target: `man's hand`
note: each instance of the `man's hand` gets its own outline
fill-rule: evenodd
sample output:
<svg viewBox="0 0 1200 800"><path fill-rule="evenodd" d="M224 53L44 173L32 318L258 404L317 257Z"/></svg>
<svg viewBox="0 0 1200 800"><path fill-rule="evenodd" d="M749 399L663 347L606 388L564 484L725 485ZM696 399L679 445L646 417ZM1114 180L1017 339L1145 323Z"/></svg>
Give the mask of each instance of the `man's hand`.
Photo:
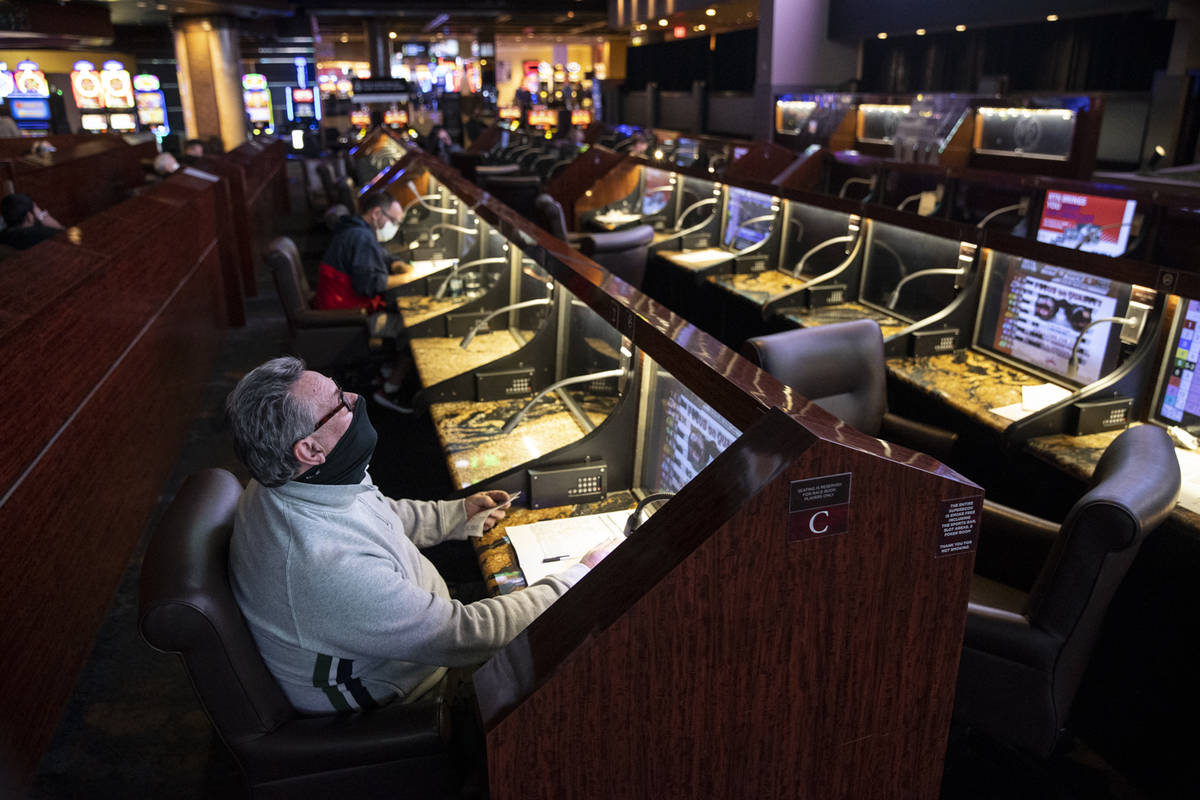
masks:
<svg viewBox="0 0 1200 800"><path fill-rule="evenodd" d="M593 568L597 565L614 549L623 542L623 538L613 537L599 544L582 557L580 563L586 565L589 569Z"/></svg>
<svg viewBox="0 0 1200 800"><path fill-rule="evenodd" d="M391 274L405 274L411 272L413 269L413 265L407 261L401 260L393 260L390 265L390 270Z"/></svg>
<svg viewBox="0 0 1200 800"><path fill-rule="evenodd" d="M487 510L492 509L483 525L483 530L490 530L497 522L505 517L506 513L504 509L510 500L507 492L500 490L494 490L474 494L465 498L465 505L466 515L468 519Z"/></svg>

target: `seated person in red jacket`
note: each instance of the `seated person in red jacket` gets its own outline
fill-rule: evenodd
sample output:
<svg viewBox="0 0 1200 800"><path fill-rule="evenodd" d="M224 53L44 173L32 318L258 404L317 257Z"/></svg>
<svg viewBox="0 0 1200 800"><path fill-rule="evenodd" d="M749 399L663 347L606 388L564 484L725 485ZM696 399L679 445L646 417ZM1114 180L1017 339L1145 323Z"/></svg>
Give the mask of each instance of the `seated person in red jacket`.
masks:
<svg viewBox="0 0 1200 800"><path fill-rule="evenodd" d="M387 302L384 293L403 284L404 274L411 266L390 256L383 244L395 237L404 215L404 209L396 199L384 192L372 192L361 198L359 214L342 217L335 228L332 239L319 266L314 307L320 309L364 308L370 312L371 335L399 340L404 339L404 325L400 316ZM401 379L408 366L408 358L402 358L394 365L382 392L377 392L374 398L380 405L402 413L411 410L396 401Z"/></svg>
<svg viewBox="0 0 1200 800"><path fill-rule="evenodd" d="M0 244L6 245L16 250L24 250L52 237L63 230L63 226L48 213L39 207L28 195L21 193L12 193L0 200L0 212L5 224L4 230L0 232Z"/></svg>

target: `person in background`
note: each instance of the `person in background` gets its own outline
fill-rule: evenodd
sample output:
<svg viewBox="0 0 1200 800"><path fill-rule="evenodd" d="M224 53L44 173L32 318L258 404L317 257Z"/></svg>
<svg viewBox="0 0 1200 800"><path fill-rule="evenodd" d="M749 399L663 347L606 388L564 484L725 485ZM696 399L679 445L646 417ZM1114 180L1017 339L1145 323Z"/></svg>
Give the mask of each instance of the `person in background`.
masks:
<svg viewBox="0 0 1200 800"><path fill-rule="evenodd" d="M0 233L0 244L19 250L25 250L52 237L64 229L62 225L47 212L40 208L29 195L21 193L12 193L0 199L0 214L3 218L6 227Z"/></svg>
<svg viewBox="0 0 1200 800"><path fill-rule="evenodd" d="M153 170L156 175L161 178L166 177L179 170L181 166L176 158L170 153L166 152L162 152L157 155L153 161Z"/></svg>
<svg viewBox="0 0 1200 800"><path fill-rule="evenodd" d="M205 155L205 145L203 141L199 139L190 139L185 142L183 149L182 158L183 163L194 163L195 160L201 158Z"/></svg>
<svg viewBox="0 0 1200 800"><path fill-rule="evenodd" d="M460 151L461 147L455 144L447 129L440 125L435 125L427 138L426 151L438 158L448 164L450 160L450 153Z"/></svg>
<svg viewBox="0 0 1200 800"><path fill-rule="evenodd" d="M393 339L397 344L398 359L384 371L384 387L372 398L381 406L400 413L410 413L412 409L399 401L400 385L409 369L410 361L405 344L406 335L401 315L390 307L385 295L388 290L401 286L405 281L404 273L412 269L410 264L393 258L383 246L396 236L405 213L403 206L389 194L377 190L361 197L359 214L343 216L334 227L333 236L318 267L318 283L313 304L316 309L362 308L370 312L369 327L373 336Z"/></svg>
<svg viewBox="0 0 1200 800"><path fill-rule="evenodd" d="M11 102L2 102L0 105L0 138L13 138L21 136L20 130L11 116Z"/></svg>
<svg viewBox="0 0 1200 800"><path fill-rule="evenodd" d="M522 591L467 603L452 598L445 580L419 549L480 534L502 518L510 497L503 491L480 492L455 501L394 500L385 496L372 484L368 469L378 438L361 398L290 356L268 361L243 377L225 403L236 454L252 477L238 504L229 553L231 588L267 666L294 707L306 714L331 714L417 699L437 687L449 668L469 668L483 662L513 638L619 544L612 539L586 554L581 562L538 581Z"/></svg>

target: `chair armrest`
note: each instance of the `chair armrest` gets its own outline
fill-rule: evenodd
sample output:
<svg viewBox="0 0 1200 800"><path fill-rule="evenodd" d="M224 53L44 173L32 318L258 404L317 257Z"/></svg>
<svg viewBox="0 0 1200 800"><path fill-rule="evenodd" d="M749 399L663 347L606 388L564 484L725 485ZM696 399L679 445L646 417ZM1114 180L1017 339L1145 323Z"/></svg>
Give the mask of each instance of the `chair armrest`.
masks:
<svg viewBox="0 0 1200 800"><path fill-rule="evenodd" d="M349 327L359 325L366 326L366 310L359 308L351 308L349 309L329 309L325 310L301 309L292 316L297 327L310 328L322 328Z"/></svg>
<svg viewBox="0 0 1200 800"><path fill-rule="evenodd" d="M948 459L958 438L958 434L948 430L918 422L886 412L881 420L880 437L917 451L928 454L943 461Z"/></svg>
<svg viewBox="0 0 1200 800"><path fill-rule="evenodd" d="M1061 647L1061 642L1040 629L1032 627L1026 618L1004 609L997 609L989 606L969 603L963 644L964 648L989 654L1045 671L1052 665L1055 655Z"/></svg>
<svg viewBox="0 0 1200 800"><path fill-rule="evenodd" d="M378 709L348 714L299 718L289 721L272 732L253 741L240 743L240 747L254 752L255 777L259 780L288 777L309 773L376 765L445 751L451 735L448 704L439 698L407 704L395 702Z"/></svg>
<svg viewBox="0 0 1200 800"><path fill-rule="evenodd" d="M980 575L998 581L1026 592L1030 591L1047 558L1059 532L1059 525L1050 521L992 501L985 501L981 521L981 531L976 555L975 572Z"/></svg>

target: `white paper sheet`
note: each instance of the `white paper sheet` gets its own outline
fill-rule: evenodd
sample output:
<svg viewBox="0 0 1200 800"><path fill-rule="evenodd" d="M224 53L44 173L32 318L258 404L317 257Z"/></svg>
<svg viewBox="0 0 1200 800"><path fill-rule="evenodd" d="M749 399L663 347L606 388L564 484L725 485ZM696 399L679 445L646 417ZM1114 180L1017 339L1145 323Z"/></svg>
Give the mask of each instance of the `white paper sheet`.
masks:
<svg viewBox="0 0 1200 800"><path fill-rule="evenodd" d="M416 260L411 262L414 269L425 270L439 270L451 267L458 263L458 258L446 258L448 259L426 260Z"/></svg>
<svg viewBox="0 0 1200 800"><path fill-rule="evenodd" d="M546 576L560 571L579 562L582 557L594 547L610 538L621 536L631 509L609 513L550 520L524 525L509 526L505 532L517 555L519 565L528 585Z"/></svg>
<svg viewBox="0 0 1200 800"><path fill-rule="evenodd" d="M1022 386L1022 402L990 409L991 413L1013 421L1017 421L1072 394L1071 390L1054 384L1047 383L1042 385Z"/></svg>
<svg viewBox="0 0 1200 800"><path fill-rule="evenodd" d="M673 263L688 266L703 266L731 258L732 254L728 251L717 248L706 248L697 250L673 252L664 252L660 254Z"/></svg>
<svg viewBox="0 0 1200 800"><path fill-rule="evenodd" d="M1181 471L1182 483L1179 505L1193 512L1200 512L1200 453L1192 452L1176 447L1175 451L1179 461Z"/></svg>

